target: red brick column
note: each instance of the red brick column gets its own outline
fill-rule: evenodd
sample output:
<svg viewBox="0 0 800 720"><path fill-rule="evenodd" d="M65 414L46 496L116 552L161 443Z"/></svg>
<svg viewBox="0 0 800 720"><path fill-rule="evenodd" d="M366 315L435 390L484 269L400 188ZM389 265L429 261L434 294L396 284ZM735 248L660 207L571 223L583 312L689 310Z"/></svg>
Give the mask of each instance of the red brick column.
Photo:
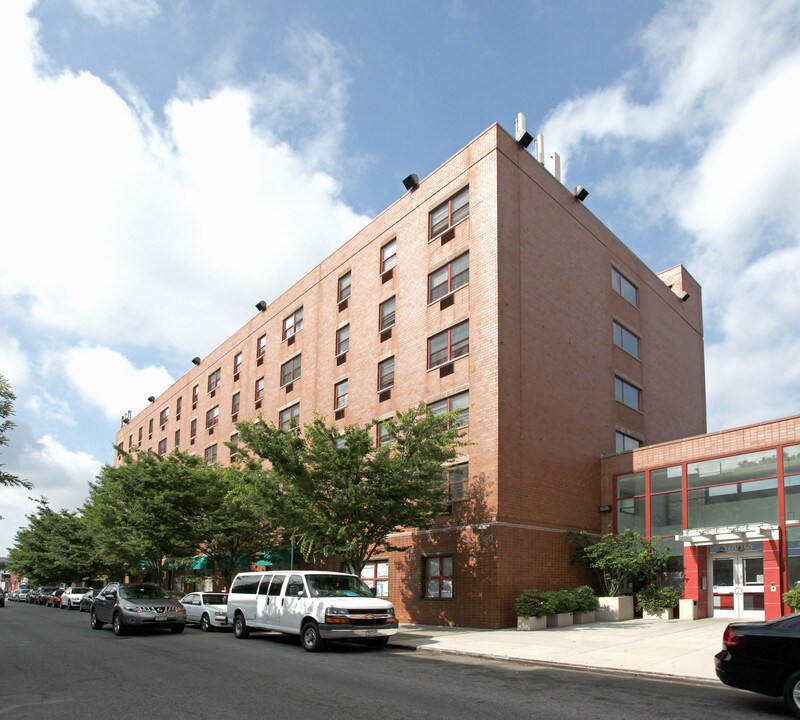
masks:
<svg viewBox="0 0 800 720"><path fill-rule="evenodd" d="M707 567L708 561L707 546L684 546L684 598L696 600L697 606L697 618L705 618L709 616L707 582Z"/></svg>
<svg viewBox="0 0 800 720"><path fill-rule="evenodd" d="M768 620L781 617L783 613L781 598L782 591L781 582L780 543L777 539L763 541L764 595L765 619Z"/></svg>

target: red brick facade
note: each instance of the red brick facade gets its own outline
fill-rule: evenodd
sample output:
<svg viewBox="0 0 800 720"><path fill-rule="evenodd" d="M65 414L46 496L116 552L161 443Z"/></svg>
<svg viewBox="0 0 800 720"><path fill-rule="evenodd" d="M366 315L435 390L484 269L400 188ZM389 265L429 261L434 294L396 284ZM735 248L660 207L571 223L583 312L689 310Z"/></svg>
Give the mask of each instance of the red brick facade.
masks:
<svg viewBox="0 0 800 720"><path fill-rule="evenodd" d="M493 125L266 307L116 433L117 444L137 446L141 428L143 448L157 450L160 440L172 451L176 429L180 431L180 449L201 454L216 442L218 462L227 463L230 454L223 444L235 430L231 412L233 394L240 392L239 421L258 416L277 423L280 411L299 402L301 424L317 410L334 419L334 385L348 379L348 403L341 424L380 418L423 401L429 403L465 391L469 392L468 458L470 478L469 495L431 531L399 533L392 541L410 548L390 558L390 594L401 621L501 628L515 623L513 600L524 587L555 588L585 582L588 578L570 565L565 529L602 530L600 456L614 452L616 431L649 444L706 431L701 294L699 286L680 266L658 277L500 127ZM469 351L442 368L428 369L428 339L469 320ZM469 252L469 282L435 302L428 302L428 274ZM451 599L425 599L424 558L453 555L453 594ZM448 232L430 241L430 212L469 186L469 213ZM616 320L641 340L639 359L614 345L612 325ZM615 401L615 376L642 391L639 411ZM394 384L387 396L378 389L378 362L394 356ZM280 366L301 352L301 375L288 387L280 387ZM636 306L612 289L612 267L638 289ZM397 320L389 333L379 331L379 305L394 296ZM283 320L303 306L303 327L290 339L282 339ZM381 275L381 247L396 238L396 266ZM350 341L346 357L336 357L336 331L349 323ZM336 302L340 277L350 272L351 293L346 302ZM221 383L212 394L207 390L208 376L220 367ZM206 412L219 404L219 422L206 430ZM259 364L256 340L266 333L266 351ZM256 381L264 377L264 396L256 407ZM234 357L243 352L242 369L234 379ZM170 417L162 429L158 418L167 406ZM199 384L198 406L192 407L192 388ZM197 419L196 438L190 443L191 420ZM176 417L177 398L182 397L182 416ZM684 289L691 295L685 303L677 295Z"/></svg>

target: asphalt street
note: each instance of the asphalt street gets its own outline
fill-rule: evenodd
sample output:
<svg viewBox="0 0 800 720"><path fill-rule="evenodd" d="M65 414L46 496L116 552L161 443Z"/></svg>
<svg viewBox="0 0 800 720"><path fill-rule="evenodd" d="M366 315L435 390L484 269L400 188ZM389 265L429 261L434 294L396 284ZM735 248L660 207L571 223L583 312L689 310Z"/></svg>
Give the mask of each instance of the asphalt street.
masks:
<svg viewBox="0 0 800 720"><path fill-rule="evenodd" d="M586 672L574 672L502 662L428 655L401 649L372 650L356 645L333 644L322 654L303 652L296 639L273 634L252 634L248 640L236 640L229 631L206 633L190 626L181 636L162 631L116 638L108 627L91 631L88 614L11 602L0 610L0 718L58 720L103 716L126 720L221 719L245 720L268 717L323 718L327 720L445 718L486 720L514 718L632 720L686 720L707 717L724 717L728 720L787 717L781 701L727 688L664 682Z"/></svg>

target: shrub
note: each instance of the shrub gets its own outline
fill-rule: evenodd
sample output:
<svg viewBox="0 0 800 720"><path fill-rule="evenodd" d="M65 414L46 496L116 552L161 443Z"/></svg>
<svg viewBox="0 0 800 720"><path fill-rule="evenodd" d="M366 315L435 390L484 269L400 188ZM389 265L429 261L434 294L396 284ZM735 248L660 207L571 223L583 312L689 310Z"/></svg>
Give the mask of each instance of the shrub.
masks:
<svg viewBox="0 0 800 720"><path fill-rule="evenodd" d="M576 605L575 612L593 612L599 609L599 601L594 591L591 587L585 585L571 589L576 599Z"/></svg>
<svg viewBox="0 0 800 720"><path fill-rule="evenodd" d="M681 596L675 588L667 586L663 587L651 586L645 588L636 595L637 604L640 609L651 614L658 614L663 611L677 606Z"/></svg>
<svg viewBox="0 0 800 720"><path fill-rule="evenodd" d="M572 589L562 589L549 591L552 600L553 614L562 613L571 613L578 610L578 601L577 597Z"/></svg>
<svg viewBox="0 0 800 720"><path fill-rule="evenodd" d="M553 601L551 593L532 589L525 589L515 601L517 615L521 617L527 617L540 618L554 613Z"/></svg>
<svg viewBox="0 0 800 720"><path fill-rule="evenodd" d="M800 610L800 587L797 586L782 594L782 601L790 607L794 613Z"/></svg>

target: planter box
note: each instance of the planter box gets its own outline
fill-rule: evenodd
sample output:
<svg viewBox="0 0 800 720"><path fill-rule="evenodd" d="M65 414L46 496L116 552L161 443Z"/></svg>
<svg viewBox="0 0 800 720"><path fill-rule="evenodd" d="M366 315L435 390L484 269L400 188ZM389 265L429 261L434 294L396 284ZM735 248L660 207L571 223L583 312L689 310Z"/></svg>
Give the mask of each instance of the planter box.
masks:
<svg viewBox="0 0 800 720"><path fill-rule="evenodd" d="M674 611L673 607L668 609L662 610L656 613L651 613L647 611L643 611L643 619L672 620L674 615Z"/></svg>
<svg viewBox="0 0 800 720"><path fill-rule="evenodd" d="M698 617L697 601L693 599L679 599L679 620L696 620Z"/></svg>
<svg viewBox="0 0 800 720"><path fill-rule="evenodd" d="M517 630L522 631L544 630L547 626L547 618L545 617L536 618L532 617L518 617L517 624Z"/></svg>
<svg viewBox="0 0 800 720"><path fill-rule="evenodd" d="M548 615L546 618L546 624L548 628L555 628L569 626L573 624L573 613L560 613L552 615Z"/></svg>
<svg viewBox="0 0 800 720"><path fill-rule="evenodd" d="M573 612L573 621L575 625L582 624L586 624L595 622L596 618L596 611L589 611L587 612Z"/></svg>
<svg viewBox="0 0 800 720"><path fill-rule="evenodd" d="M621 621L633 619L634 615L634 597L629 595L614 597L598 597L600 606L596 614L597 621Z"/></svg>

